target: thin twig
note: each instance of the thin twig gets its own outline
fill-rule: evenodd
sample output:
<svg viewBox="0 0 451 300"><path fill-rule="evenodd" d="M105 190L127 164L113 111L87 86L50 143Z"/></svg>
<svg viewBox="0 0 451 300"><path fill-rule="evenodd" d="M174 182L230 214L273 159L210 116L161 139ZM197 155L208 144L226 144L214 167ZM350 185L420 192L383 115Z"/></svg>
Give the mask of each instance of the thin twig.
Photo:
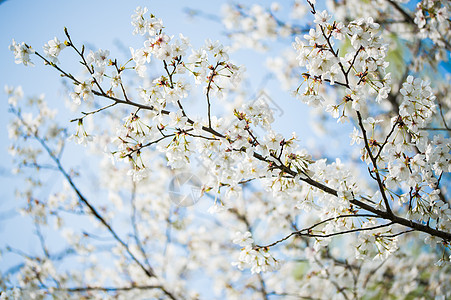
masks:
<svg viewBox="0 0 451 300"><path fill-rule="evenodd" d="M377 217L376 215L368 214L351 214L349 215L342 215L334 217L329 218L321 221L313 225L303 229L296 231L293 232L283 238L272 243L264 246L261 246L257 245L256 248L269 248L274 246L288 239L292 236L294 235L301 236L312 236L311 234L307 235L302 234L302 232L306 232L310 233L314 228L325 223L335 220L343 218L361 217L372 218Z"/></svg>

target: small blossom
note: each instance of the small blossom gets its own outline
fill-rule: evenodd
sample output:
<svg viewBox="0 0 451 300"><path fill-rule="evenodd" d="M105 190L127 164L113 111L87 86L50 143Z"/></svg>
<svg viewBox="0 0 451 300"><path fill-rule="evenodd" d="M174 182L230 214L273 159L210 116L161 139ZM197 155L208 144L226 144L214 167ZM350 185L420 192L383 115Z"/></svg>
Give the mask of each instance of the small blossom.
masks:
<svg viewBox="0 0 451 300"><path fill-rule="evenodd" d="M54 63L58 63L58 57L60 53L66 46L64 42L60 42L56 36L55 38L49 41L48 42L48 43L43 46L44 52L48 58L49 57Z"/></svg>
<svg viewBox="0 0 451 300"><path fill-rule="evenodd" d="M235 237L233 241L234 244L238 244L242 247L245 247L252 244L254 241L252 238L252 234L248 231L244 233L238 232L235 233Z"/></svg>
<svg viewBox="0 0 451 300"><path fill-rule="evenodd" d="M77 131L76 133L71 135L68 139L69 140L73 140L78 144L85 146L87 146L88 142L94 141L92 136L87 134L85 130L84 131L83 123L80 119L78 123Z"/></svg>
<svg viewBox="0 0 451 300"><path fill-rule="evenodd" d="M74 91L70 95L74 102L75 103L79 105L80 104L82 99L86 101L91 100L95 97L94 96L92 92L91 84L87 82L83 82L80 84L75 86Z"/></svg>
<svg viewBox="0 0 451 300"><path fill-rule="evenodd" d="M326 25L328 21L329 21L331 17L328 13L328 12L324 10L325 11L319 12L318 12L313 16L315 17L314 22L319 25L323 25L322 26Z"/></svg>
<svg viewBox="0 0 451 300"><path fill-rule="evenodd" d="M35 52L31 47L27 45L23 42L20 44L16 43L14 39L13 38L12 43L9 47L10 51L13 51L15 59L15 63L18 64L23 64L26 66L34 66L30 59L30 54L34 54Z"/></svg>

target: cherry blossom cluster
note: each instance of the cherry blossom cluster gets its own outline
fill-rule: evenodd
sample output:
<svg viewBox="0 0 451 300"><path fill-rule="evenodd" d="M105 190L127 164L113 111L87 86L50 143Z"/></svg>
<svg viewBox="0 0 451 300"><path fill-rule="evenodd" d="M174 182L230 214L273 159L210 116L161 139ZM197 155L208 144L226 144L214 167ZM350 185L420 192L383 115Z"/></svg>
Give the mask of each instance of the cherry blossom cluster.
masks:
<svg viewBox="0 0 451 300"><path fill-rule="evenodd" d="M77 125L77 129L75 134L71 135L69 138L69 140L73 140L78 144L80 144L86 146L88 143L89 142L93 141L93 137L87 133L85 129L84 130L83 121L81 120L79 120Z"/></svg>
<svg viewBox="0 0 451 300"><path fill-rule="evenodd" d="M419 26L421 38L430 38L433 42L441 47L446 47L449 51L450 47L449 41L450 39L450 32L451 26L449 22L450 17L451 3L444 1L439 1L421 0L416 6L416 10L414 22Z"/></svg>
<svg viewBox="0 0 451 300"><path fill-rule="evenodd" d="M293 1L289 8L291 9L289 22L284 21L276 14L283 8L281 3L274 2L269 9L268 9L259 4L254 4L248 7L241 4L237 5L227 4L223 5L222 10L222 21L226 29L230 31L230 34L234 43L232 47L236 49L244 47L259 49L259 51L269 48L268 42L298 34L304 30L299 24L299 20L303 18L308 11L308 7L301 1Z"/></svg>
<svg viewBox="0 0 451 300"><path fill-rule="evenodd" d="M244 233L237 232L233 241L236 244L238 244L242 247L239 258L239 262L233 264L237 266L241 270L250 265L252 273L258 273L262 272L273 271L279 268L279 262L271 256L267 249L255 248L253 246L253 240L251 237L251 233L248 231Z"/></svg>
<svg viewBox="0 0 451 300"><path fill-rule="evenodd" d="M341 116L346 118L345 105L352 102L352 108L358 111L366 95L377 93L377 102L387 97L390 90L390 74L385 75L385 69L388 64L384 60L387 50L387 46L379 36L379 25L370 18L357 20L346 25L340 22L330 22L331 16L326 12L315 12L316 28L310 29L309 34L304 36L306 43L299 38L296 38L295 48L298 54L297 58L300 66L306 67L307 71L304 75L305 90L301 92L299 86L297 90L302 101L310 105L319 106L325 101L320 94L320 86L322 81L328 81L331 85L338 84L348 88L346 97L341 102L334 105L329 105L328 109L335 118L339 118L341 106L343 107ZM335 43L334 39L341 41L348 39L353 47L350 51L340 56L334 47Z"/></svg>
<svg viewBox="0 0 451 300"><path fill-rule="evenodd" d="M415 139L416 145L420 151L424 151L426 145L425 138L416 140L415 135L419 133L419 129L427 126L430 122L435 111L436 106L435 101L436 97L432 94L432 90L429 83L418 78L414 79L412 76L408 76L400 91L404 98L404 100L401 104L399 113L402 118L402 121L413 135Z"/></svg>

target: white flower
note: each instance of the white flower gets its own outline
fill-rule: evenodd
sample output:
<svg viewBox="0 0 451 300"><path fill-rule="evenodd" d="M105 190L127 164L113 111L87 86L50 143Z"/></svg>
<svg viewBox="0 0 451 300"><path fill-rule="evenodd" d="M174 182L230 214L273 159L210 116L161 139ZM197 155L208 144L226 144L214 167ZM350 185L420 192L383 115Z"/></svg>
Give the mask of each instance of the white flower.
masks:
<svg viewBox="0 0 451 300"><path fill-rule="evenodd" d="M315 17L314 22L315 23L319 25L327 25L327 23L330 19L331 17L326 10L325 10L321 12L317 12L314 16Z"/></svg>
<svg viewBox="0 0 451 300"><path fill-rule="evenodd" d="M44 52L48 58L49 57L54 63L58 63L58 57L62 49L63 49L67 46L63 43L65 42L60 42L56 36L55 38L51 40L46 44L43 47Z"/></svg>
<svg viewBox="0 0 451 300"><path fill-rule="evenodd" d="M358 129L354 127L353 130L354 131L350 134L351 140L350 145L353 145L355 142L358 146L359 145L362 139L362 137L360 137L360 133Z"/></svg>
<svg viewBox="0 0 451 300"><path fill-rule="evenodd" d="M147 168L142 167L142 168L135 167L131 169L127 172L127 175L131 176L133 181L135 182L139 182L140 181L146 177L148 172Z"/></svg>
<svg viewBox="0 0 451 300"><path fill-rule="evenodd" d="M216 214L225 211L226 209L225 205L219 201L215 201L215 203L206 211L211 214Z"/></svg>
<svg viewBox="0 0 451 300"><path fill-rule="evenodd" d="M169 125L174 127L183 129L186 126L187 122L187 117L185 116L183 116L183 114L182 110L179 109L177 112L171 112L170 111L169 116L171 119L171 123L170 121Z"/></svg>
<svg viewBox="0 0 451 300"><path fill-rule="evenodd" d="M148 21L144 19L144 14L146 14L148 10L146 7L142 8L138 6L135 10L135 14L131 16L132 20L131 24L134 26L133 35L138 34L143 35L147 32L148 28Z"/></svg>
<svg viewBox="0 0 451 300"><path fill-rule="evenodd" d="M98 67L104 67L107 65L108 61L108 57L110 54L109 50L105 50L99 49L99 50L95 52L91 51L90 52L87 56L86 60L88 64L92 64L93 63Z"/></svg>
<svg viewBox="0 0 451 300"><path fill-rule="evenodd" d="M14 39L13 38L12 43L9 47L10 51L13 51L15 59L15 63L17 64L21 64L22 63L26 66L34 66L30 59L30 54L34 54L35 52L31 47L27 45L23 42L20 44L16 43Z"/></svg>
<svg viewBox="0 0 451 300"><path fill-rule="evenodd" d="M88 142L94 141L93 140L93 136L87 134L83 127L82 123L80 121L78 126L76 134L72 134L68 139L69 140L73 140L78 144L85 146L87 146Z"/></svg>
<svg viewBox="0 0 451 300"><path fill-rule="evenodd" d="M156 58L163 60L170 61L174 55L173 55L171 46L167 44L162 44L158 51L154 52Z"/></svg>
<svg viewBox="0 0 451 300"><path fill-rule="evenodd" d="M310 46L314 46L316 44L324 44L326 41L323 36L320 30L316 30L312 28L309 30L309 34L303 36L307 40L309 40L309 44Z"/></svg>
<svg viewBox="0 0 451 300"><path fill-rule="evenodd" d="M255 241L252 239L252 235L249 231L243 232L245 233L237 232L235 234L235 239L234 237L233 242L234 244L238 244L242 247L245 247L251 245Z"/></svg>
<svg viewBox="0 0 451 300"><path fill-rule="evenodd" d="M268 149L276 151L280 149L280 143L283 139L283 136L280 134L276 134L276 133L272 131L265 136L264 140L264 144Z"/></svg>
<svg viewBox="0 0 451 300"><path fill-rule="evenodd" d="M16 108L18 100L22 99L23 97L23 91L21 86L16 87L16 88L5 85L4 89L6 94L8 95L8 103Z"/></svg>
<svg viewBox="0 0 451 300"><path fill-rule="evenodd" d="M120 85L122 82L120 74L116 71L118 70L114 70L112 71L111 80L111 85L112 87L116 87Z"/></svg>
<svg viewBox="0 0 451 300"><path fill-rule="evenodd" d="M258 273L270 271L273 271L279 268L280 266L279 262L275 259L272 256L267 249L254 249L249 245L245 246L240 253L239 262L233 263L234 266L235 264L238 268L242 268L246 265L250 267L252 273Z"/></svg>
<svg viewBox="0 0 451 300"><path fill-rule="evenodd" d="M82 99L86 101L94 98L94 96L92 92L91 84L88 82L83 82L78 85L75 86L74 91L70 95L73 100L75 104L81 104Z"/></svg>
<svg viewBox="0 0 451 300"><path fill-rule="evenodd" d="M151 17L147 22L147 31L148 31L150 35L156 35L163 27L163 21L154 17Z"/></svg>

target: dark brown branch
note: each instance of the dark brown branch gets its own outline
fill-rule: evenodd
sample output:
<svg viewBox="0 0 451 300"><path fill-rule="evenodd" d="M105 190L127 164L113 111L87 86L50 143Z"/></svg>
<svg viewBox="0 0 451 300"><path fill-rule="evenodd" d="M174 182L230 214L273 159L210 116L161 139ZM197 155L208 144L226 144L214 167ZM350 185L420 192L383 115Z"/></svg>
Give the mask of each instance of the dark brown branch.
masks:
<svg viewBox="0 0 451 300"><path fill-rule="evenodd" d="M160 285L149 285L145 286L140 286L118 287L106 287L94 286L80 287L76 287L61 289L56 289L56 290L74 293L75 292L81 292L98 291L111 292L128 291L136 289L142 290L151 289L160 289L163 287Z"/></svg>
<svg viewBox="0 0 451 300"><path fill-rule="evenodd" d="M325 238L355 232L369 231L378 229L390 226L394 224L394 222L390 222L390 223L378 225L377 226L369 227L358 228L347 230L344 231L321 235L322 234L299 233L295 233L295 235L300 236L312 237Z"/></svg>
<svg viewBox="0 0 451 300"><path fill-rule="evenodd" d="M367 214L352 214L350 215L341 215L336 217L332 217L321 221L309 227L293 232L281 239L270 244L263 246L261 246L257 245L256 248L269 248L274 246L288 239L292 236L294 235L301 236L312 236L310 235L301 235L302 232L306 232L310 233L314 228L325 223L335 220L343 218L362 217L370 218L371 217L376 217L378 216Z"/></svg>
<svg viewBox="0 0 451 300"><path fill-rule="evenodd" d="M109 108L114 106L118 103L116 102L114 102L108 105L93 111L89 112L80 112L84 115L82 117L78 118L76 118L69 121L72 122L73 122L82 120L89 115L94 114Z"/></svg>
<svg viewBox="0 0 451 300"><path fill-rule="evenodd" d="M451 129L447 128L435 128L429 127L425 127L423 128L419 128L419 130L432 131L451 131Z"/></svg>
<svg viewBox="0 0 451 300"><path fill-rule="evenodd" d="M399 6L399 4L391 0L387 0L387 2L391 4L404 18L407 21L412 24L415 24L414 19L414 18L407 13L404 9Z"/></svg>
<svg viewBox="0 0 451 300"><path fill-rule="evenodd" d="M393 133L397 125L399 124L397 120L393 125L390 131L386 137L383 143L380 147L378 152L376 156L374 157L376 161L379 157L383 149L387 143L390 137Z"/></svg>
<svg viewBox="0 0 451 300"><path fill-rule="evenodd" d="M208 124L210 129L212 127L211 120L211 104L209 94L211 90L211 85L213 81L214 76L216 75L216 70L220 64L220 62L217 62L214 68L212 68L211 73L211 75L209 79L206 92L207 104Z"/></svg>
<svg viewBox="0 0 451 300"><path fill-rule="evenodd" d="M440 115L444 124L445 128L449 131L451 131L451 130L448 126L446 121L442 110L442 106L440 102L438 102L439 109Z"/></svg>
<svg viewBox="0 0 451 300"><path fill-rule="evenodd" d="M362 117L359 111L356 111L357 116L359 125L362 131L363 136L365 145L365 147L373 165L373 167L375 171L376 180L378 184L385 206L386 209L389 214L393 214L392 213L385 191L385 187L380 176L375 157L374 157L370 148L368 139L365 128L363 124Z"/></svg>
<svg viewBox="0 0 451 300"><path fill-rule="evenodd" d="M410 230L408 230L404 231L389 235L380 235L380 237L389 238L391 238L399 236L404 234L409 233L415 231L412 229Z"/></svg>

